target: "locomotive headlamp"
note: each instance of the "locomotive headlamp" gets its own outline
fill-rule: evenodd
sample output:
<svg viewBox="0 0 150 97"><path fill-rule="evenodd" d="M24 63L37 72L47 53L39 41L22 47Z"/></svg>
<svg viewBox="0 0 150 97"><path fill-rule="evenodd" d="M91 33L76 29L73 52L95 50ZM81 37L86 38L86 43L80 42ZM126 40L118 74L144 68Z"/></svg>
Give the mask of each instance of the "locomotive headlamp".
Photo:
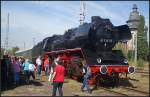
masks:
<svg viewBox="0 0 150 97"><path fill-rule="evenodd" d="M99 63L101 63L101 58L98 58L97 61Z"/></svg>
<svg viewBox="0 0 150 97"><path fill-rule="evenodd" d="M104 66L104 65L100 67L100 73L105 74L106 74L108 70L107 71L107 66Z"/></svg>
<svg viewBox="0 0 150 97"><path fill-rule="evenodd" d="M128 69L128 73L132 73L131 74L135 72L135 68L133 66L129 66Z"/></svg>
<svg viewBox="0 0 150 97"><path fill-rule="evenodd" d="M123 62L125 63L128 63L128 60L126 59L125 58Z"/></svg>

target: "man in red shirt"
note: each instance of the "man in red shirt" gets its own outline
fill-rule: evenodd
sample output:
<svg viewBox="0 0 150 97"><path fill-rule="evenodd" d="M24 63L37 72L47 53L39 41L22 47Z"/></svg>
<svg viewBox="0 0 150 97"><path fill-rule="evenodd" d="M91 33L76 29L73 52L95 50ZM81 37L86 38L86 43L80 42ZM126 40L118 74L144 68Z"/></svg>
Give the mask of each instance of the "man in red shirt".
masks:
<svg viewBox="0 0 150 97"><path fill-rule="evenodd" d="M46 56L44 62L45 71L45 75L48 76L49 72L49 60L48 56Z"/></svg>
<svg viewBox="0 0 150 97"><path fill-rule="evenodd" d="M63 96L62 85L63 87L64 77L65 70L64 66L61 65L63 64L58 64L58 60L53 61L55 62L56 67L54 68L53 79L53 92L52 96L56 96L57 87L59 91L59 95L62 96ZM59 61L60 63L60 60Z"/></svg>

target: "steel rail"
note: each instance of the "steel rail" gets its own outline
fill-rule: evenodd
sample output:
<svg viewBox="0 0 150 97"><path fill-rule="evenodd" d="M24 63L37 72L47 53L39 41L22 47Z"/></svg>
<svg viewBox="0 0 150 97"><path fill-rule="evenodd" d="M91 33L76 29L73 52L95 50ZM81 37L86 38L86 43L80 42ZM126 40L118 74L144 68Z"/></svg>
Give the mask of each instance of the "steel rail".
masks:
<svg viewBox="0 0 150 97"><path fill-rule="evenodd" d="M118 95L121 96L129 96L126 94L122 93L111 90L108 89L103 87L98 87L106 91L110 92L114 94L116 94L117 97Z"/></svg>
<svg viewBox="0 0 150 97"><path fill-rule="evenodd" d="M149 92L143 91L141 91L136 89L125 87L119 86L123 89L125 89L136 92L143 94L149 95Z"/></svg>

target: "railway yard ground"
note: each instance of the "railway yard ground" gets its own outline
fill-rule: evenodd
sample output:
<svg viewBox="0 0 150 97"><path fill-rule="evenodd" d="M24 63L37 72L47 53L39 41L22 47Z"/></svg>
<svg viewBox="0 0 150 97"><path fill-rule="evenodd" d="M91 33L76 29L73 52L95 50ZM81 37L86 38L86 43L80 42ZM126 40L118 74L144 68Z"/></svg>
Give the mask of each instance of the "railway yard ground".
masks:
<svg viewBox="0 0 150 97"><path fill-rule="evenodd" d="M147 67L142 70L137 70L134 74L130 74L128 75L129 79L127 81L124 77L123 75L120 79L120 82L118 86L113 88L108 86L100 86L99 88L92 91L92 94L88 94L87 92L81 92L80 89L81 85L83 84L74 80L69 79L65 79L65 81L63 87L63 92L64 96L149 96L149 68L147 64ZM37 80L28 85L23 85L23 84L14 88L7 90L1 92L1 96L51 96L52 94L52 85L49 85L49 84L46 77L43 72L42 79L43 80Z"/></svg>

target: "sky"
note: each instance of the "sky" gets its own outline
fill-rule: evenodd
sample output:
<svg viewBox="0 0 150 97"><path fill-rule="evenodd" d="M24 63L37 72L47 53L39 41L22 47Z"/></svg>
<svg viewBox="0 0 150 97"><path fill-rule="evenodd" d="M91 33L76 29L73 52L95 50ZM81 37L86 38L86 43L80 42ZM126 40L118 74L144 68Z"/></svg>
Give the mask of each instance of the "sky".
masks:
<svg viewBox="0 0 150 97"><path fill-rule="evenodd" d="M1 1L1 45L3 48L5 43L6 37L7 27L8 13L10 14L9 19L9 30L8 35L9 39L8 40L9 48L16 46L17 46L22 50L30 48L32 48L34 44L36 44L44 39L44 38L49 37L55 34L59 34L62 35L68 29L78 27L80 23L79 24L80 14L80 1ZM85 22L91 22L91 16L99 16L103 18L109 18L112 23L116 26L126 24L126 22L129 18L130 13L132 9L133 4L137 4L138 9L139 13L143 15L145 18L146 26L150 27L149 26L149 2L147 1L85 1L86 6L85 9Z"/></svg>

